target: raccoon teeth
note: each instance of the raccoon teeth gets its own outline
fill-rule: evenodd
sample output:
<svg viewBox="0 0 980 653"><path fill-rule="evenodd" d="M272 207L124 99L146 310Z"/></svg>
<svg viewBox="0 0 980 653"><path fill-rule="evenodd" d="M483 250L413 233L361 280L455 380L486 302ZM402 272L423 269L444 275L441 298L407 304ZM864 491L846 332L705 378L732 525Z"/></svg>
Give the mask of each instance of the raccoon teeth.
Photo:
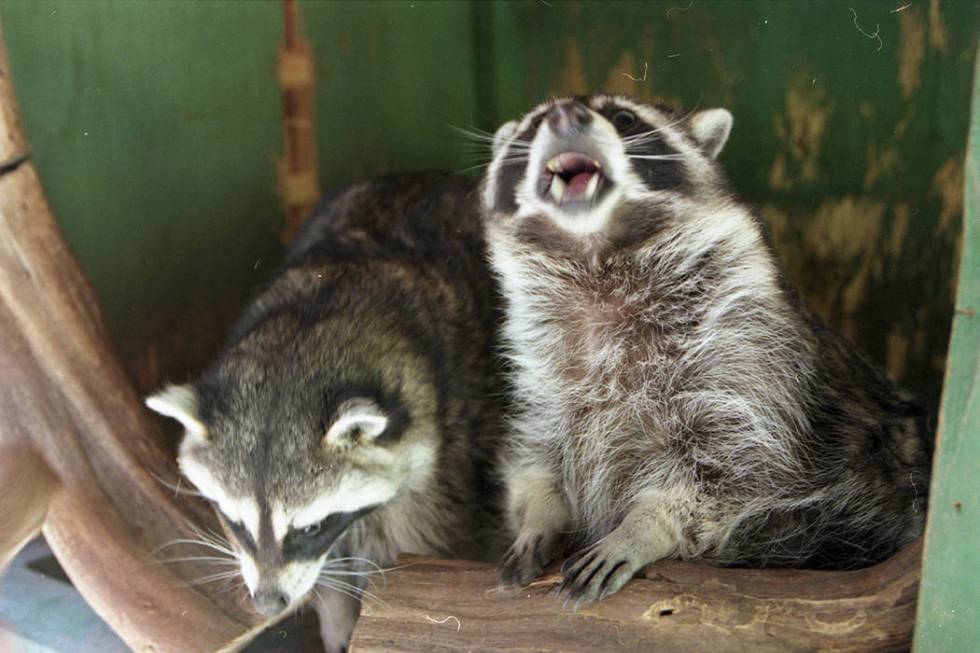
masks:
<svg viewBox="0 0 980 653"><path fill-rule="evenodd" d="M590 200L593 198L597 190L600 174L597 172L592 174L585 191L585 199Z"/></svg>
<svg viewBox="0 0 980 653"><path fill-rule="evenodd" d="M562 172L563 170L559 161L560 157L556 156L550 159L546 164L546 168L551 172L557 174Z"/></svg>
<svg viewBox="0 0 980 653"><path fill-rule="evenodd" d="M561 202L566 188L566 184L562 178L557 174L554 174L550 187L550 194L557 203Z"/></svg>

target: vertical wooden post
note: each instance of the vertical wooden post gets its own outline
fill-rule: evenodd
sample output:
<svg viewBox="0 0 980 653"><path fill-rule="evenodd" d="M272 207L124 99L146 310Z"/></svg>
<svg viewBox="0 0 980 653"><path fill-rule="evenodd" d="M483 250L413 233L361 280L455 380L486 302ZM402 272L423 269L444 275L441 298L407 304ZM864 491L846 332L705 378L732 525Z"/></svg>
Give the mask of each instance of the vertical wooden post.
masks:
<svg viewBox="0 0 980 653"><path fill-rule="evenodd" d="M320 196L315 130L315 78L312 50L300 31L297 0L283 0L284 39L279 51L278 66L278 77L282 95L284 138L285 153L279 163L279 190L287 222L281 238L287 243L315 205Z"/></svg>

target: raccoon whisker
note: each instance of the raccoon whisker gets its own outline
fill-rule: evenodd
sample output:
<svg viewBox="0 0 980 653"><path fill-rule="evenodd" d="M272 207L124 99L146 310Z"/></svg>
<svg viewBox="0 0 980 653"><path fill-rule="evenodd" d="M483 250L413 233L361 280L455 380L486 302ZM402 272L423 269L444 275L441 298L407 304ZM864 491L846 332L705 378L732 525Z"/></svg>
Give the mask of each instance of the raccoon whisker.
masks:
<svg viewBox="0 0 980 653"><path fill-rule="evenodd" d="M326 582L332 581L336 583L340 583L354 588L359 592L367 591L362 587L344 579L342 576L356 576L359 580L364 582L364 587L369 587L373 588L378 587L374 579L367 575L363 575L355 573L342 573L338 574L330 573L319 577ZM382 577L382 583L386 584L384 577Z"/></svg>
<svg viewBox="0 0 980 653"><path fill-rule="evenodd" d="M451 129L468 138L479 141L487 141L492 143L495 139L495 133L487 132L473 128L464 128L456 126L451 126ZM532 142L522 139L513 138L509 143L525 146L530 146Z"/></svg>
<svg viewBox="0 0 980 653"><path fill-rule="evenodd" d="M492 149L490 144L482 143L462 143L458 145L460 150L483 155L486 155L490 153ZM520 145L510 148L515 152L526 153L524 154L530 153L531 147Z"/></svg>
<svg viewBox="0 0 980 653"><path fill-rule="evenodd" d="M192 523L188 525L192 531L202 540L223 548L233 556L237 557L229 540L221 533L217 532L205 527L200 527Z"/></svg>
<svg viewBox="0 0 980 653"><path fill-rule="evenodd" d="M321 585L326 588L340 593L353 599L360 601L364 600L365 596L380 603L380 600L374 595L348 583L343 583L340 581L333 582L322 578L317 581L317 585Z"/></svg>
<svg viewBox="0 0 980 653"><path fill-rule="evenodd" d="M366 558L354 557L339 557L337 558L329 558L324 561L324 566L328 567L340 564L346 564L352 562L359 562L366 563L373 566L377 566L374 562Z"/></svg>
<svg viewBox="0 0 980 653"><path fill-rule="evenodd" d="M464 128L452 125L451 129L468 138L478 141L485 141L492 145L495 139L495 135L488 132L482 132L473 128ZM515 138L507 144L526 147L530 147L530 141L519 140Z"/></svg>
<svg viewBox="0 0 980 653"><path fill-rule="evenodd" d="M654 155L641 155L627 154L628 158L651 160L681 160L685 158L682 154Z"/></svg>
<svg viewBox="0 0 980 653"><path fill-rule="evenodd" d="M235 553L231 550L225 547L217 545L208 541L182 538L163 544L152 552L154 555L167 548L181 544L201 546L213 549L230 556L235 556Z"/></svg>
<svg viewBox="0 0 980 653"><path fill-rule="evenodd" d="M366 575L380 575L383 577L387 572L396 571L403 569L413 567L419 563L407 563L390 567L382 568L378 567L375 571L360 571L355 573Z"/></svg>
<svg viewBox="0 0 980 653"><path fill-rule="evenodd" d="M632 146L643 143L651 142L659 140L663 137L661 130L655 129L650 131L628 137L622 139L623 144L627 150Z"/></svg>
<svg viewBox="0 0 980 653"><path fill-rule="evenodd" d="M213 564L234 565L240 565L240 560L236 558L234 559L216 556L191 556L187 557L173 558L156 561L154 564L171 564L185 562L209 562Z"/></svg>
<svg viewBox="0 0 980 653"><path fill-rule="evenodd" d="M457 169L456 168L454 172L457 174L463 174L475 170L487 167L490 163L482 163L478 164Z"/></svg>
<svg viewBox="0 0 980 653"><path fill-rule="evenodd" d="M198 586L232 578L240 575L238 570L222 572L209 575L189 581L184 585L188 586Z"/></svg>
<svg viewBox="0 0 980 653"><path fill-rule="evenodd" d="M380 605L387 607L387 605L376 595L364 588L359 587L342 579L322 575L318 578L318 582L343 593L354 592L357 598L362 599L366 597L377 602Z"/></svg>
<svg viewBox="0 0 980 653"><path fill-rule="evenodd" d="M220 543L227 543L227 538L221 533L206 527L200 526L189 521L187 521L187 526L196 534L205 539Z"/></svg>
<svg viewBox="0 0 980 653"><path fill-rule="evenodd" d="M475 169L484 168L490 165L492 161L485 162L459 169L455 172L460 173L468 172ZM520 158L508 158L500 160L502 164L522 163L527 161L527 157L522 157Z"/></svg>
<svg viewBox="0 0 980 653"><path fill-rule="evenodd" d="M322 595L319 591L315 585L311 590L311 592L316 598L322 607L323 611L326 615L331 629L335 628L328 604Z"/></svg>
<svg viewBox="0 0 980 653"><path fill-rule="evenodd" d="M210 532L206 533L201 531L196 531L195 534L198 535L198 541L214 549L231 556L236 557L238 556L227 540L219 538L218 536Z"/></svg>
<svg viewBox="0 0 980 653"><path fill-rule="evenodd" d="M230 544L227 539L221 534L210 529L196 524L188 519L186 519L182 522L186 529L199 538L199 540L211 543L225 548L227 552L231 553Z"/></svg>
<svg viewBox="0 0 980 653"><path fill-rule="evenodd" d="M526 155L516 155L512 156L504 157L499 160L501 164L517 163L529 161L529 157L525 154ZM493 160L489 160L484 163L485 166L493 162Z"/></svg>
<svg viewBox="0 0 980 653"><path fill-rule="evenodd" d="M670 128L682 122L692 115L694 115L699 110L703 97L703 93L693 107L680 115L672 121L660 128L661 131L665 131Z"/></svg>
<svg viewBox="0 0 980 653"><path fill-rule="evenodd" d="M158 482L165 487L175 492L174 496L176 497L182 494L190 496L203 497L201 493L195 490L189 488L185 489L182 485L183 476L177 475L177 483L173 484L161 477L151 470L148 470L149 474Z"/></svg>
<svg viewBox="0 0 980 653"><path fill-rule="evenodd" d="M226 587L216 591L211 595L218 596L245 587L243 580L239 579L238 582L230 584ZM246 591L244 596L249 595Z"/></svg>
<svg viewBox="0 0 980 653"><path fill-rule="evenodd" d="M493 133L476 127L466 127L450 124L449 127L454 131L460 134L477 139L493 139Z"/></svg>
<svg viewBox="0 0 980 653"><path fill-rule="evenodd" d="M372 601L379 606L385 608L390 608L389 604L388 604L375 594L363 588L357 588L357 591L360 593L362 601L366 599Z"/></svg>
<svg viewBox="0 0 980 653"><path fill-rule="evenodd" d="M358 572L361 573L382 573L402 568L409 565L405 565L388 568L383 568L373 561L369 559L361 557L345 557L343 558L339 558L327 559L325 567L327 568L337 563L359 562L374 568L376 570L372 572Z"/></svg>
<svg viewBox="0 0 980 653"><path fill-rule="evenodd" d="M370 576L379 574L379 572L368 572L346 571L333 571L329 570L320 573L324 578L351 577L351 576L364 579L369 582L374 582L372 577Z"/></svg>

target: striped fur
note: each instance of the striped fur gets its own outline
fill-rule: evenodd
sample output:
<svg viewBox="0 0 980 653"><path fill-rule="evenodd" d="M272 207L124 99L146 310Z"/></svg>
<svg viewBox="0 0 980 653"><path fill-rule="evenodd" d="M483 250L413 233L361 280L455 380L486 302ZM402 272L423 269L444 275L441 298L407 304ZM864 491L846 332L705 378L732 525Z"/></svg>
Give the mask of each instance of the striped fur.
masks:
<svg viewBox="0 0 980 653"><path fill-rule="evenodd" d="M876 562L919 535L923 528L931 444L923 413L906 393L809 312L782 274L759 218L730 192L716 159L732 121L727 111L680 112L619 97L599 95L549 102L501 129L482 192L491 260L506 299L505 339L518 404L503 462L508 518L516 542L500 567L505 582L526 583L555 555L565 534L582 550L567 563L564 590L575 600L593 600L619 589L641 566L667 556L726 564L852 567ZM561 150L575 150L602 162L604 193L586 209L566 210L541 191L546 159ZM548 120L567 101L587 106L592 120L573 135L557 135Z"/></svg>
<svg viewBox="0 0 980 653"><path fill-rule="evenodd" d="M493 338L495 289L487 267L474 183L446 174L390 176L353 187L324 202L296 239L279 274L258 294L237 323L223 352L198 380L149 398L151 408L182 421L187 430L178 455L182 471L215 506L230 533L245 582L259 611L269 615L302 604L313 596L328 650L343 650L350 635L369 573L393 563L399 553L481 556L482 528L493 522L494 488L488 469L501 428Z"/></svg>

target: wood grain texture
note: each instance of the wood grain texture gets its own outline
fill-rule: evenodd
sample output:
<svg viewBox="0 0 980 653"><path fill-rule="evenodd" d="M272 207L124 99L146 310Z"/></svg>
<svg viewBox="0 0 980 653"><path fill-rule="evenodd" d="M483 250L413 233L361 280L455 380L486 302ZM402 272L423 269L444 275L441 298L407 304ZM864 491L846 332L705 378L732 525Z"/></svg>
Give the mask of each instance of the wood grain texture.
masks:
<svg viewBox="0 0 980 653"><path fill-rule="evenodd" d="M522 590L499 590L493 565L410 557L371 590L379 599L366 602L352 642L351 652L382 651L541 651L710 651L714 653L784 651L901 651L910 648L918 586L921 542L916 542L874 568L845 572L726 569L675 561L663 561L649 567L621 591L599 603L563 609L552 594L561 577L552 572Z"/></svg>

